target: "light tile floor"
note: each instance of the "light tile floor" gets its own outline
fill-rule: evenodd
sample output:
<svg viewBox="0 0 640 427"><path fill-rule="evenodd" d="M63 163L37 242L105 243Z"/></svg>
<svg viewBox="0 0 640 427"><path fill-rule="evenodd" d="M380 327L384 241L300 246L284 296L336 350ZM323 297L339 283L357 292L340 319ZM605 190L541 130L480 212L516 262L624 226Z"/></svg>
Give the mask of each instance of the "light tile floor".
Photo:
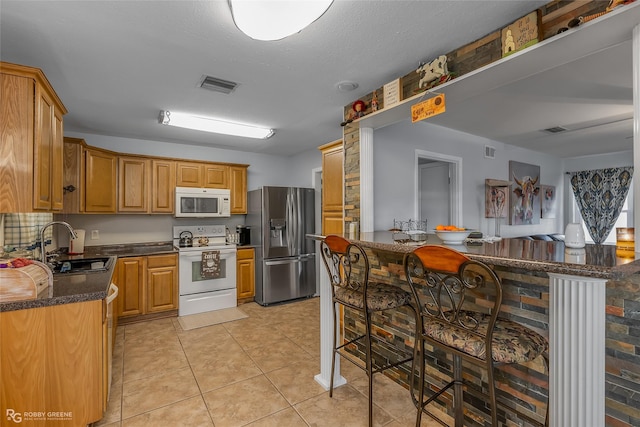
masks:
<svg viewBox="0 0 640 427"><path fill-rule="evenodd" d="M202 328L184 331L176 319L163 319L122 326L117 331L114 352L111 396L105 416L96 426L127 427L156 425L193 427L202 426L275 426L350 426L367 426L367 380L365 372L347 362L342 363L342 373L349 383L334 390L333 399L313 378L320 371L319 353L319 298L312 299L266 308L254 303L240 305L248 318ZM416 413L408 391L385 376L377 374L374 386L374 426L414 426ZM425 416L422 426L439 425Z"/></svg>

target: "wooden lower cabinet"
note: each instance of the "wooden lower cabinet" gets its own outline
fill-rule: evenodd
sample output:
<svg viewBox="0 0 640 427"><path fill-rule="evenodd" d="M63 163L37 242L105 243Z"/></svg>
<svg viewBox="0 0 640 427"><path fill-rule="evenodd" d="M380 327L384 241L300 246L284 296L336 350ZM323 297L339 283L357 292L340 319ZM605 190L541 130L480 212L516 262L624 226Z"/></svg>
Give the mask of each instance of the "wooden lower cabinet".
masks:
<svg viewBox="0 0 640 427"><path fill-rule="evenodd" d="M152 313L178 309L178 278L177 255L172 254L166 255L149 256L147 260L146 303L146 313Z"/></svg>
<svg viewBox="0 0 640 427"><path fill-rule="evenodd" d="M3 425L45 426L54 425L82 426L101 420L103 413L103 336L104 300L91 301L20 310L0 313L0 401L3 407ZM15 416L22 417L18 425L8 421L10 409ZM45 412L43 417L34 417L28 413ZM70 419L59 419L66 414Z"/></svg>
<svg viewBox="0 0 640 427"><path fill-rule="evenodd" d="M144 305L143 302L143 296L146 266L146 257L126 257L118 259L113 281L118 286L119 292L117 299L117 314L118 318L143 314Z"/></svg>
<svg viewBox="0 0 640 427"><path fill-rule="evenodd" d="M118 287L120 293L118 297L117 311L119 320L123 318L128 319L138 316L165 312L178 309L178 261L177 254L164 254L136 257L127 257L119 258L114 277L114 282Z"/></svg>
<svg viewBox="0 0 640 427"><path fill-rule="evenodd" d="M237 253L237 298L239 302L246 302L253 301L255 294L255 253L253 248L238 248Z"/></svg>

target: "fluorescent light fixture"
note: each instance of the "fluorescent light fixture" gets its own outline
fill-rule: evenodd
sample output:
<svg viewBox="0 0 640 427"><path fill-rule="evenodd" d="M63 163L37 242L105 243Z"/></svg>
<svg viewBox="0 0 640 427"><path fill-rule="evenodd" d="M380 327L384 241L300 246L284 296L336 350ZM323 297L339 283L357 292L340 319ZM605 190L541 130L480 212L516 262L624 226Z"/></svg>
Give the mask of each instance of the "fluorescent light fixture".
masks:
<svg viewBox="0 0 640 427"><path fill-rule="evenodd" d="M239 29L253 39L267 41L279 40L299 32L322 16L334 1L331 0L228 0L234 22Z"/></svg>
<svg viewBox="0 0 640 427"><path fill-rule="evenodd" d="M213 118L193 115L177 112L171 112L167 110L160 110L159 123L167 125L208 132L244 137L260 139L266 139L272 136L276 132L272 129L221 120Z"/></svg>

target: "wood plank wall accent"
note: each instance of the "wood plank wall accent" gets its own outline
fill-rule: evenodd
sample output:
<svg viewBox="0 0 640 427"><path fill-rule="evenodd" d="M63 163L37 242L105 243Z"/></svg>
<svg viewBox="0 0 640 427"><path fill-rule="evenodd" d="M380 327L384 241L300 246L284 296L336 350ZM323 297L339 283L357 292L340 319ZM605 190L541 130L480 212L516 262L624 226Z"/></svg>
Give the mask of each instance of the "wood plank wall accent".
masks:
<svg viewBox="0 0 640 427"><path fill-rule="evenodd" d="M605 349L606 353L605 370L605 417L607 426L618 427L640 426L640 275L636 274L620 281L607 281L606 298L606 342Z"/></svg>
<svg viewBox="0 0 640 427"><path fill-rule="evenodd" d="M344 230L349 230L348 224L353 221L360 221L360 171L359 126L356 122L345 126L343 139L344 143Z"/></svg>

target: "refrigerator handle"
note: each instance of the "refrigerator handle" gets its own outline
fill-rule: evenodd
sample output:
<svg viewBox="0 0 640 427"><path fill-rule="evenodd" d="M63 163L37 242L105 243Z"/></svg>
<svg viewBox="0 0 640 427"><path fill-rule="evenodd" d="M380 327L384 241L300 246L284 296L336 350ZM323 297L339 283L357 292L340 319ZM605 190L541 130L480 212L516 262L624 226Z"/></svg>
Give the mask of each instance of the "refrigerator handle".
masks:
<svg viewBox="0 0 640 427"><path fill-rule="evenodd" d="M291 188L287 189L286 208L286 219L287 225L286 229L287 237L287 244L289 255L296 255L295 246L295 222L293 192Z"/></svg>

